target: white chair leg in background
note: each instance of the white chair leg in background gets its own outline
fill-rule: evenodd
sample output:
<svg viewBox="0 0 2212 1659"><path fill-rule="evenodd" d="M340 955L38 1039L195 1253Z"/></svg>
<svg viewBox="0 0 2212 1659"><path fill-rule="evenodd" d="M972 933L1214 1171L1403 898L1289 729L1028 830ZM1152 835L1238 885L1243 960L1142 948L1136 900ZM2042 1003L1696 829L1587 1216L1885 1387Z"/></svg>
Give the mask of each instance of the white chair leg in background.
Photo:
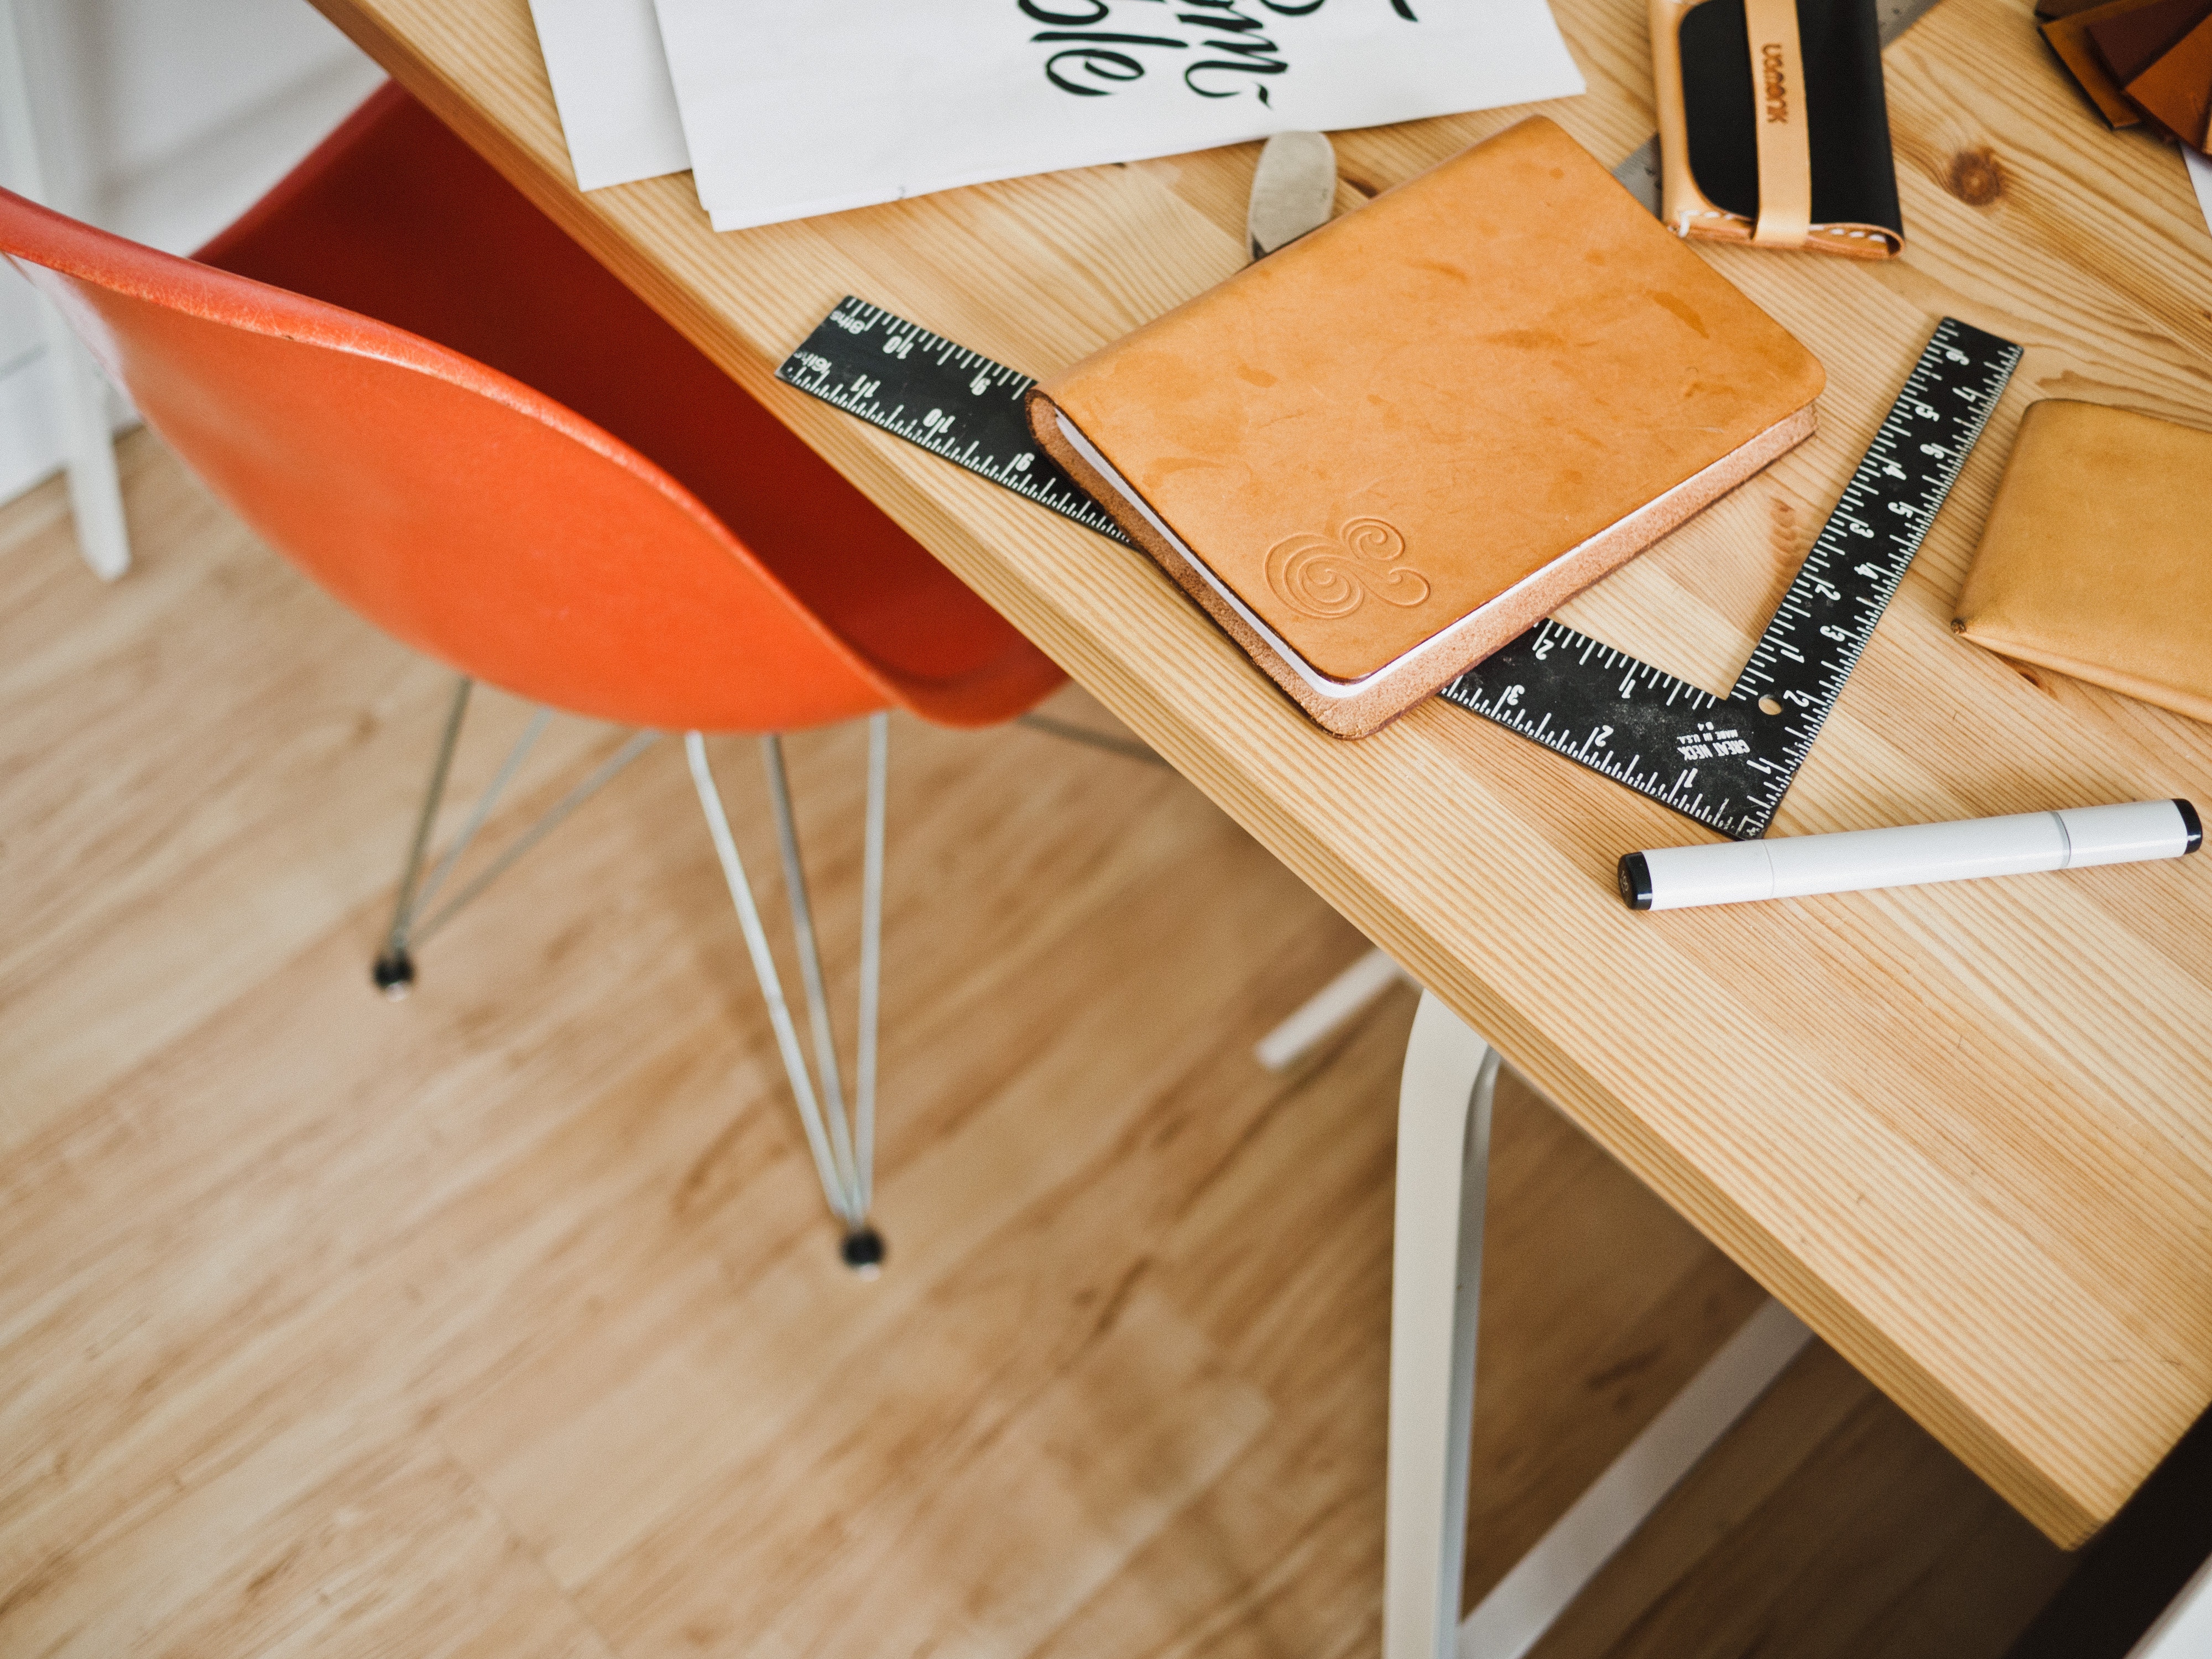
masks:
<svg viewBox="0 0 2212 1659"><path fill-rule="evenodd" d="M107 393L105 376L55 309L41 297L42 325L58 425L62 432L68 488L82 557L101 580L112 581L129 570L131 556L112 434L106 416Z"/></svg>
<svg viewBox="0 0 2212 1659"><path fill-rule="evenodd" d="M1285 1071L1316 1049L1372 1005L1385 992L1407 977L1401 968L1381 949L1370 949L1263 1036L1254 1050L1260 1063L1271 1071Z"/></svg>
<svg viewBox="0 0 2212 1659"><path fill-rule="evenodd" d="M843 1229L840 1257L858 1276L873 1278L884 1262L885 1242L871 1221L877 1105L889 734L887 714L868 717L856 1063L850 1104L841 1070L781 739L763 738L763 753L814 1049L811 1069L700 732L684 737L690 770L741 927L827 1202ZM414 827L385 943L372 967L373 983L388 1000L402 1000L416 984L416 950L658 739L654 731L637 731L442 904L440 896L544 730L552 711L537 709L445 851L431 862L432 841L473 691L474 680L463 675L455 681L425 793Z"/></svg>
<svg viewBox="0 0 2212 1659"><path fill-rule="evenodd" d="M39 301L49 383L82 556L100 579L111 581L127 571L131 559L107 414L106 377L53 307L41 294ZM15 0L0 0L0 151L9 162L5 184L18 194L52 206L31 101L30 36L19 24Z"/></svg>

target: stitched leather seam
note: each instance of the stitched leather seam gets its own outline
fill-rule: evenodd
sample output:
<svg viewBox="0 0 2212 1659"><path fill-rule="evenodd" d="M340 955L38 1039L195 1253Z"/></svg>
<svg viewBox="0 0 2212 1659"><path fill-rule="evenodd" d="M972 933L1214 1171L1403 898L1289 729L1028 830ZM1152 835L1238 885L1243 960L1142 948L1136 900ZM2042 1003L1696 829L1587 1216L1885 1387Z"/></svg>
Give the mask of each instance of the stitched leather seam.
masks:
<svg viewBox="0 0 2212 1659"><path fill-rule="evenodd" d="M1747 216L1725 210L1683 209L1678 213L1678 220L1694 218L1720 222L1749 228L1755 222ZM1814 232L1822 234L1887 243L1893 238L1883 233L1849 228L1843 226L1816 223L1809 228Z"/></svg>

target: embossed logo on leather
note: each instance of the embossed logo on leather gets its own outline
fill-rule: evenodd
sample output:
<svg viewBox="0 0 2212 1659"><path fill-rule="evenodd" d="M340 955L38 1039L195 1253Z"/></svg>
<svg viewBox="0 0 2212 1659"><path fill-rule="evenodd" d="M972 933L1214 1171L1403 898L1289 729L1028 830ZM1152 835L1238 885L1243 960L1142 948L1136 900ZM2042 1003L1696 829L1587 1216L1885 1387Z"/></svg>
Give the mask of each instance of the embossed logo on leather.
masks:
<svg viewBox="0 0 2212 1659"><path fill-rule="evenodd" d="M1768 124L1786 125L1790 120L1785 52L1780 43L1765 43L1761 48L1762 76L1765 119Z"/></svg>
<svg viewBox="0 0 2212 1659"><path fill-rule="evenodd" d="M1357 517L1346 520L1332 537L1308 533L1291 536L1275 544L1265 556L1264 572L1269 588L1285 605L1302 616L1325 621L1352 614L1370 596L1399 608L1412 608L1427 600L1431 590L1428 578L1403 562L1407 549L1403 532L1380 517Z"/></svg>

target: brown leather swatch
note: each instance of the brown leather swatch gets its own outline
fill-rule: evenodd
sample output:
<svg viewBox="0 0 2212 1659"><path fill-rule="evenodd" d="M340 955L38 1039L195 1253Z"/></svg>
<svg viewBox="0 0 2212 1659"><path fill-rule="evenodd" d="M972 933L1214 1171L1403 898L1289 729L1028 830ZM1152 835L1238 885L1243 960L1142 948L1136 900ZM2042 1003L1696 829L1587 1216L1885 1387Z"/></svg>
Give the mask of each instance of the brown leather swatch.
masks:
<svg viewBox="0 0 2212 1659"><path fill-rule="evenodd" d="M2201 150L2206 148L2208 124L2212 124L2212 15L2209 15L2126 85L2127 94L2147 115L2163 124L2184 142Z"/></svg>
<svg viewBox="0 0 2212 1659"><path fill-rule="evenodd" d="M1823 371L1798 343L1643 210L1596 160L1548 119L1531 118L1354 210L1042 384L1030 408L1037 437L1318 720L1343 734L1373 727L1488 653L1810 432ZM1061 415L1187 549L1310 670L1336 684L1389 679L1358 711L1338 708L1288 665L1057 427Z"/></svg>
<svg viewBox="0 0 2212 1659"><path fill-rule="evenodd" d="M2112 78L2124 86L2141 74L2184 36L2212 9L2212 0L2152 0L2152 3L2111 14L2100 11L2093 17L2084 15L2087 32Z"/></svg>
<svg viewBox="0 0 2212 1659"><path fill-rule="evenodd" d="M2042 24L2039 31L2083 92L2112 128L2118 130L2142 125L2143 118L2119 83L2112 77L2089 38L2081 13ZM2119 0L2119 3L2148 3L2150 0Z"/></svg>
<svg viewBox="0 0 2212 1659"><path fill-rule="evenodd" d="M2176 0L2105 0L2097 4L2042 25L2039 31L2109 125L2117 129L2143 125L2143 114L2127 96L2122 81L2114 77L2090 34L2091 28L2151 9L2172 6Z"/></svg>
<svg viewBox="0 0 2212 1659"><path fill-rule="evenodd" d="M2097 404L2051 398L2028 409L1954 612L1954 629L1977 645L2204 720L2212 716L2212 433Z"/></svg>

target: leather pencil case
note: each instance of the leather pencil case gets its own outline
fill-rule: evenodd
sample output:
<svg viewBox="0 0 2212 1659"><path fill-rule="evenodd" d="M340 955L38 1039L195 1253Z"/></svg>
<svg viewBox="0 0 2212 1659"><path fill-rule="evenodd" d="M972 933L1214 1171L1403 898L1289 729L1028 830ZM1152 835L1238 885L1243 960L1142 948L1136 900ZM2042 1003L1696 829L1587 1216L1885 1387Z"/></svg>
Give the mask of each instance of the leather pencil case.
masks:
<svg viewBox="0 0 2212 1659"><path fill-rule="evenodd" d="M1979 646L2205 720L2212 720L2212 550L2208 550L2207 526L2212 526L2212 434L2126 410L2071 400L2046 399L2028 409L1954 612L1954 630Z"/></svg>
<svg viewBox="0 0 2212 1659"><path fill-rule="evenodd" d="M1882 260L1902 251L1904 237L1887 113L1878 23L1873 0L1650 0L1660 135L1663 221L1679 235Z"/></svg>

